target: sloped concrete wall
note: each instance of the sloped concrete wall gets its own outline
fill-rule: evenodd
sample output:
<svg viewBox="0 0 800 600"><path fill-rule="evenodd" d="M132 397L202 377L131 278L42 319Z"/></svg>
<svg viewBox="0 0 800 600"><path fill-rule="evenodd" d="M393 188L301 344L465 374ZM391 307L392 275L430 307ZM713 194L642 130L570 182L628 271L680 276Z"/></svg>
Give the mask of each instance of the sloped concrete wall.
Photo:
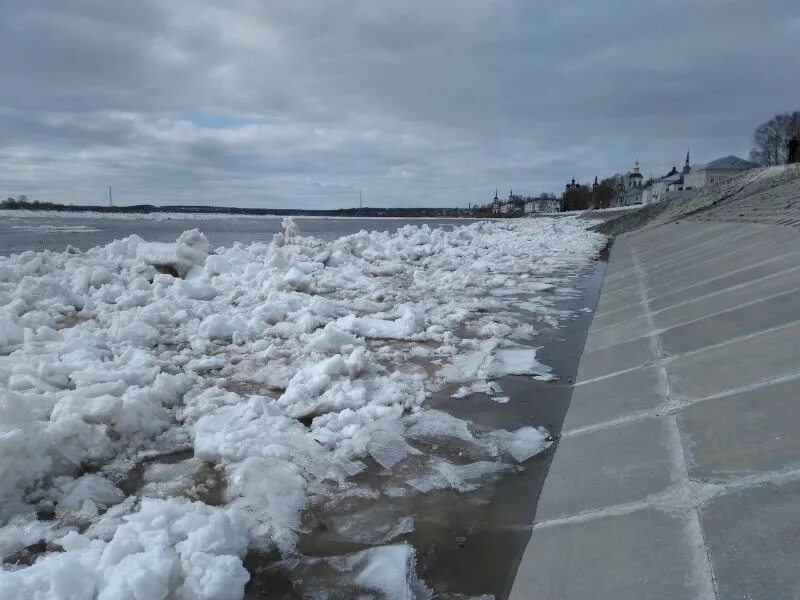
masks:
<svg viewBox="0 0 800 600"><path fill-rule="evenodd" d="M561 438L537 508L533 534L519 567L511 595L515 599L797 598L800 590L800 547L795 536L800 529L800 231L795 228L746 223L679 222L619 236L614 244L597 311L591 326Z"/></svg>

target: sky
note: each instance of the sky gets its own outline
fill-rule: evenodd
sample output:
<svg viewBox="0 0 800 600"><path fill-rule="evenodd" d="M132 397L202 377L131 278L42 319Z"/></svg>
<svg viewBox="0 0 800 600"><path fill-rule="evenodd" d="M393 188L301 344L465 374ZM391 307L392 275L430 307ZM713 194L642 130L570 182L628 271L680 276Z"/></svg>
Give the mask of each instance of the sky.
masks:
<svg viewBox="0 0 800 600"><path fill-rule="evenodd" d="M694 164L731 154L747 157L754 128L778 112L800 110L800 4L795 0L623 0L429 0L411 1L135 0L1 0L0 13L0 195L78 204L106 203L110 184L117 204L201 204L274 208L337 208L358 206L360 190L365 206L463 206L487 203L494 195L558 193L572 176L582 182L628 170L638 156L645 176L659 176L683 162L688 147Z"/></svg>

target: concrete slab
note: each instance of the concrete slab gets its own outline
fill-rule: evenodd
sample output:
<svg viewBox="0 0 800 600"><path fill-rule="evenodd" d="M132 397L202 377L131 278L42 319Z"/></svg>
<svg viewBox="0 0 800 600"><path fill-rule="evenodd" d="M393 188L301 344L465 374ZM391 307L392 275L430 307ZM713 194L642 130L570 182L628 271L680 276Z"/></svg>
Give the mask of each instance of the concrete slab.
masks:
<svg viewBox="0 0 800 600"><path fill-rule="evenodd" d="M536 522L568 516L613 505L642 499L649 495L663 491L671 482L671 463L669 455L670 434L663 419L651 418L578 435L566 436L559 441L550 470L537 507Z"/></svg>
<svg viewBox="0 0 800 600"><path fill-rule="evenodd" d="M764 243L762 248L753 249L748 246L722 256L714 256L694 265L685 265L681 268L672 268L669 273L656 277L648 276L646 283L648 294L652 297L657 297L677 289L705 282L710 278L736 271L743 268L761 263L776 256L776 249L768 243Z"/></svg>
<svg viewBox="0 0 800 600"><path fill-rule="evenodd" d="M676 355L723 342L736 337L747 335L800 320L800 294L792 291L719 314L671 328L660 334L663 350L669 354Z"/></svg>
<svg viewBox="0 0 800 600"><path fill-rule="evenodd" d="M639 231L626 234L629 243L637 248L643 260L656 260L660 258L669 256L671 252L683 251L702 247L733 235L740 234L729 224L716 223L712 225L698 226L698 224L687 224L680 227L663 227Z"/></svg>
<svg viewBox="0 0 800 600"><path fill-rule="evenodd" d="M643 303L639 302L629 306L625 306L618 308L611 308L604 313L597 312L594 317L589 331L590 333L611 325L622 323L645 315L645 307Z"/></svg>
<svg viewBox="0 0 800 600"><path fill-rule="evenodd" d="M591 352L650 335L652 331L649 319L643 315L616 324L599 329L591 330L588 335L584 352Z"/></svg>
<svg viewBox="0 0 800 600"><path fill-rule="evenodd" d="M609 264L606 273L605 281L612 283L621 278L627 277L633 273L634 264L629 255L623 258L622 256L617 257L620 253L615 254L613 248L609 258ZM609 272L612 261L614 264L613 270Z"/></svg>
<svg viewBox="0 0 800 600"><path fill-rule="evenodd" d="M793 270L779 273L765 279L759 279L736 289L725 292L715 293L708 297L690 301L684 304L668 308L653 314L654 324L659 328L668 328L697 319L750 302L786 292L797 290L800 297L800 265Z"/></svg>
<svg viewBox="0 0 800 600"><path fill-rule="evenodd" d="M532 538L524 553L511 598L712 598L715 582L721 598L800 598L799 544L800 518L800 482L776 487L790 469L800 469L800 361L800 236L796 231L749 224L679 223L618 237L581 363L564 427L539 499ZM696 510L700 498L687 476L691 479L747 486L756 480L772 482L717 498ZM667 358L657 363L639 288L637 276L644 281L658 341ZM672 416L660 410L663 401L703 400L676 411L682 439L674 435ZM620 506L633 502L644 508L621 517ZM666 368L669 387L658 387L659 368ZM713 582L702 539L706 539L716 578ZM697 529L695 511L702 511L701 531ZM674 501L668 516L659 511ZM675 456L680 450L686 458L686 465Z"/></svg>
<svg viewBox="0 0 800 600"><path fill-rule="evenodd" d="M623 343L610 348L585 353L581 359L576 382L613 373L627 369L648 364L655 360L650 348L650 343L648 339L641 338L633 341Z"/></svg>
<svg viewBox="0 0 800 600"><path fill-rule="evenodd" d="M645 510L626 515L605 517L579 524L571 524L535 529L524 555L510 596L511 600L579 600L610 599L663 600L673 598L687 599L697 597L697 587L693 585L694 573L686 548L685 524L682 519L654 510Z"/></svg>
<svg viewBox="0 0 800 600"><path fill-rule="evenodd" d="M709 260L713 260L733 251L738 251L752 234L744 236L735 233L720 237L712 237L700 244L694 245L687 245L683 239L678 240L675 246L670 248L666 251L661 251L656 255L646 251L646 247L637 249L637 257L641 265L647 269L649 275L654 281L663 276L675 277L680 275L687 269Z"/></svg>
<svg viewBox="0 0 800 600"><path fill-rule="evenodd" d="M638 303L642 300L640 291L638 286L632 286L623 289L606 293L602 293L597 306L597 311L602 312Z"/></svg>
<svg viewBox="0 0 800 600"><path fill-rule="evenodd" d="M658 406L662 399L658 391L658 379L655 367L645 367L639 369L583 385L575 386L563 427L564 431L605 422Z"/></svg>
<svg viewBox="0 0 800 600"><path fill-rule="evenodd" d="M800 427L800 379L755 389L748 392L702 402L686 408L678 416L688 460L690 478L716 481L793 467L800 467L800 436L796 435Z"/></svg>
<svg viewBox="0 0 800 600"><path fill-rule="evenodd" d="M766 276L776 274L800 264L800 251L791 254L769 260L761 264L724 274L717 272L713 274L710 270L708 280L688 288L675 288L660 296L650 296L650 306L653 311L661 310L688 299L695 298L719 291Z"/></svg>
<svg viewBox="0 0 800 600"><path fill-rule="evenodd" d="M679 357L670 362L666 368L674 398L694 399L703 398L729 390L734 390L800 371L800 365L797 358L800 354L800 325L794 325L782 329Z"/></svg>
<svg viewBox="0 0 800 600"><path fill-rule="evenodd" d="M768 484L757 488L745 489L729 495L717 498L701 510L701 521L716 581L719 600L762 599L800 599L800 545L797 540L800 529L800 481L782 485Z"/></svg>
<svg viewBox="0 0 800 600"><path fill-rule="evenodd" d="M655 260L649 260L645 255L641 263L647 267L649 279L653 286L658 285L659 280L674 278L680 276L711 261L725 261L732 265L737 263L736 256L743 255L742 260L751 260L756 255L767 255L774 251L774 243L761 232L751 231L710 239L705 245L676 250L673 256L668 255L663 258L659 257Z"/></svg>

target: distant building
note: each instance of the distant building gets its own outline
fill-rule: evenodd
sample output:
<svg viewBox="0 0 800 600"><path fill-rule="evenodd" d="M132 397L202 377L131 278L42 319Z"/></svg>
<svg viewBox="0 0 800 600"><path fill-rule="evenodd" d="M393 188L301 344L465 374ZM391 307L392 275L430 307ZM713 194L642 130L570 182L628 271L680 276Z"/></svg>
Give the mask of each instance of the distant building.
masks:
<svg viewBox="0 0 800 600"><path fill-rule="evenodd" d="M491 210L492 214L501 214L501 207L502 203L500 201L498 197L497 188L495 195L491 204Z"/></svg>
<svg viewBox="0 0 800 600"><path fill-rule="evenodd" d="M558 198L543 196L536 198L527 198L524 205L524 214L532 214L553 213L560 212L561 206L560 200Z"/></svg>
<svg viewBox="0 0 800 600"><path fill-rule="evenodd" d="M499 215L520 216L524 214L560 212L560 200L556 198L551 198L546 196L536 197L537 198L514 194L512 189L509 194L507 202L500 200L496 191L495 195L490 205L492 214Z"/></svg>
<svg viewBox="0 0 800 600"><path fill-rule="evenodd" d="M644 178L640 170L640 164L638 158L633 162L633 169L627 173L619 180L615 199L612 206L626 206L637 205L642 203L642 197L644 186Z"/></svg>
<svg viewBox="0 0 800 600"><path fill-rule="evenodd" d="M647 183L643 191L642 198L642 204L650 204L659 202L669 199L674 199L681 196L678 192L688 191L691 187L686 187L686 180L693 173L693 169L690 163L690 155L688 149L684 165L680 173L674 164L672 168L667 174L660 178Z"/></svg>
<svg viewBox="0 0 800 600"><path fill-rule="evenodd" d="M728 179L735 176L744 171L759 167L756 163L737 157L733 155L729 155L715 160L703 165L696 167L691 173L684 177L684 187L687 189L696 189Z"/></svg>

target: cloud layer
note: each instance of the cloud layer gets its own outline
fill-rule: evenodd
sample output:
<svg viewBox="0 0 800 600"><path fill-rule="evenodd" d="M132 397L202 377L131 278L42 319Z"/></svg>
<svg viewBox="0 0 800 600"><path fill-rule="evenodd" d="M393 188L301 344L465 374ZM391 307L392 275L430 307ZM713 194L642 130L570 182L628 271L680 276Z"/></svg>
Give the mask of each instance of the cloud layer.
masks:
<svg viewBox="0 0 800 600"><path fill-rule="evenodd" d="M362 188L366 204L377 206L453 206L487 202L497 188L525 193L558 192L568 178L588 179L625 170L638 155L646 174L660 175L682 159L688 145L696 161L747 153L753 128L776 112L798 109L800 14L796 1L693 0L588 2L455 0L387 2L312 2L241 0L226 2L5 0L0 25L0 193L73 203L103 202L110 183L118 203L195 204L321 208L354 206Z"/></svg>

